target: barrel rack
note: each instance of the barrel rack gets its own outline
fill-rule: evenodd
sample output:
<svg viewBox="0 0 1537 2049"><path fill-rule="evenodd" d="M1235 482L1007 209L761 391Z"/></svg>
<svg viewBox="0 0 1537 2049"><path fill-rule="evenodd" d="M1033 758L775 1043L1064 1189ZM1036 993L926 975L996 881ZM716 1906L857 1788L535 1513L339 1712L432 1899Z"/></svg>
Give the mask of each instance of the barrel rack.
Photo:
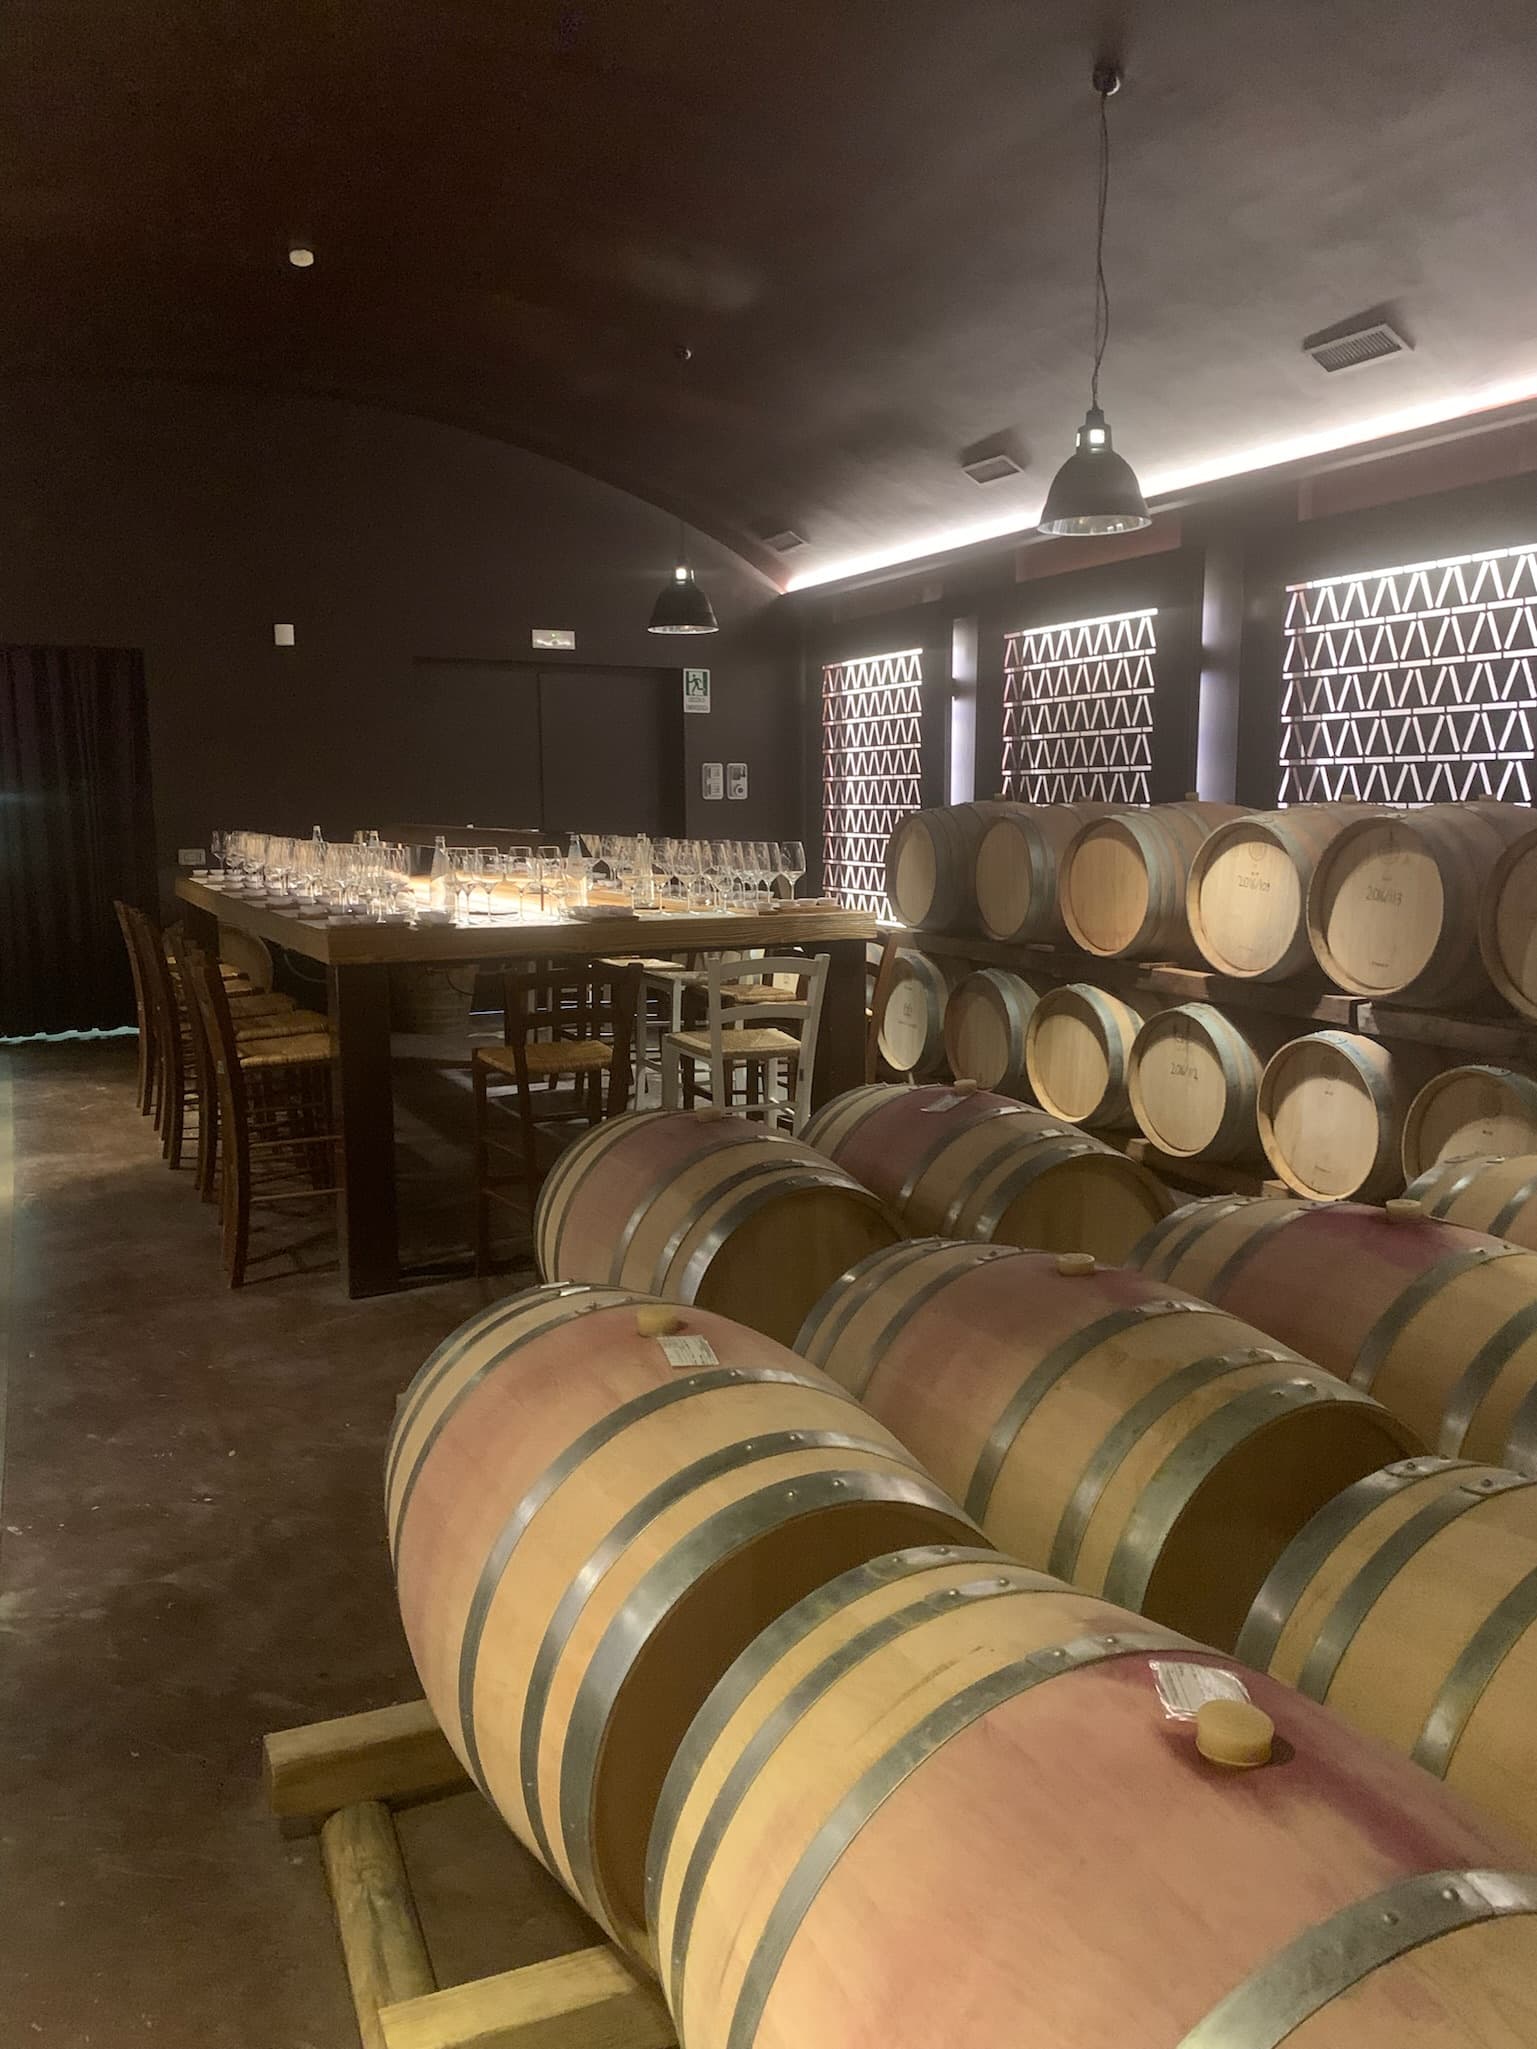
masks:
<svg viewBox="0 0 1537 2049"><path fill-rule="evenodd" d="M1170 1003L1208 1003L1219 1009L1246 1011L1388 1041L1411 1042L1444 1050L1453 1060L1537 1066L1537 1024L1517 1017L1502 1004L1491 1015L1447 1014L1362 999L1325 986L1321 979L1268 983L1235 979L1204 969L1100 957L1071 948L1028 942L998 942L983 936L882 926L883 949L872 996L866 1079L880 1079L879 1022L899 950L1041 975L1055 981L1084 981L1115 992L1137 991L1161 997ZM1176 1186L1198 1193L1290 1195L1295 1192L1257 1167L1172 1158L1135 1134L1100 1131L1095 1134Z"/></svg>
<svg viewBox="0 0 1537 2049"><path fill-rule="evenodd" d="M659 1993L608 1943L439 1989L429 1960L392 1810L464 1792L470 1783L425 1702L419 1700L267 1735L263 1746L268 1805L287 1835L318 1834L363 2049L674 2049L676 2033Z"/></svg>

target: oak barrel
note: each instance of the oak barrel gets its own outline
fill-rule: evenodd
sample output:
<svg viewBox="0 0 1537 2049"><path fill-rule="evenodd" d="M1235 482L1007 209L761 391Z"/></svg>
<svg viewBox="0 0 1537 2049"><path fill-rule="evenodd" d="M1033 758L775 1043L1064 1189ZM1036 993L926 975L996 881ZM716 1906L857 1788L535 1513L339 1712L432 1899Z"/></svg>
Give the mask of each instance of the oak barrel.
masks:
<svg viewBox="0 0 1537 2049"><path fill-rule="evenodd" d="M1522 2049L1537 2036L1537 1882L1523 1846L1431 1778L1295 1692L1093 1597L1007 1563L927 1552L859 1566L790 1610L747 1649L704 1704L664 1785L647 1862L659 1974L688 2049L1060 2049L1408 2049ZM1244 1689L1275 1728L1270 1763L1242 1772L1205 1759L1190 1721L1165 1716L1158 1681L1175 1690Z"/></svg>
<svg viewBox="0 0 1537 2049"><path fill-rule="evenodd" d="M628 1948L643 1948L640 1894L646 1838L662 1779L693 1713L738 1652L785 1607L847 1567L903 1543L977 1539L962 1516L890 1435L835 1384L763 1336L697 1309L663 1312L624 1290L544 1287L498 1303L440 1345L401 1401L389 1449L385 1492L402 1619L425 1694L467 1771L523 1841Z"/></svg>
<svg viewBox="0 0 1537 2049"><path fill-rule="evenodd" d="M1289 1040L1267 1062L1257 1093L1257 1124L1263 1150L1277 1176L1300 1195L1321 1201L1386 1195L1402 1187L1402 1131L1413 1097L1438 1067L1438 1056L1427 1048L1405 1044L1392 1046L1357 1034L1331 1030Z"/></svg>
<svg viewBox="0 0 1537 2049"><path fill-rule="evenodd" d="M899 950L876 1027L879 1052L886 1065L896 1072L922 1078L943 1070L945 1059L944 1017L950 992L966 971L960 964L937 960L908 949Z"/></svg>
<svg viewBox="0 0 1537 2049"><path fill-rule="evenodd" d="M1257 1592L1288 1541L1340 1489L1421 1443L1375 1402L1232 1315L1125 1268L1101 1267L1088 1255L1029 1253L985 1245L929 1241L901 1245L863 1261L812 1310L795 1348L863 1401L970 1512L1002 1551L1224 1649L1231 1649Z"/></svg>
<svg viewBox="0 0 1537 2049"><path fill-rule="evenodd" d="M1423 1172L1406 1191L1408 1198L1418 1200L1427 1216L1537 1250L1537 1152L1506 1156L1447 1159Z"/></svg>
<svg viewBox="0 0 1537 2049"><path fill-rule="evenodd" d="M1328 804L1249 814L1218 825L1200 844L1191 860L1187 892L1187 915L1192 937L1201 956L1217 972L1233 978L1275 981L1317 972L1306 916L1308 891L1318 858L1347 824L1364 815L1367 806Z"/></svg>
<svg viewBox="0 0 1537 2049"><path fill-rule="evenodd" d="M1367 816L1351 822L1334 839L1317 862L1308 896L1308 927L1316 958L1330 980L1353 994L1425 1005L1462 1003L1479 998L1489 985L1478 942L1480 901L1502 850L1531 824L1529 807L1481 802L1433 805L1409 813Z"/></svg>
<svg viewBox="0 0 1537 2049"><path fill-rule="evenodd" d="M1030 1090L1044 1110L1065 1121L1091 1128L1125 1127L1133 1122L1129 1094L1129 1076L1132 1046L1155 1006L1153 998L1127 997L1085 983L1070 983L1041 994L1026 1028L1025 1061Z"/></svg>
<svg viewBox="0 0 1537 2049"><path fill-rule="evenodd" d="M1490 980L1507 1001L1526 1017L1537 1018L1537 825L1509 841L1497 858L1487 880L1479 903L1478 930L1480 953Z"/></svg>
<svg viewBox="0 0 1537 2049"><path fill-rule="evenodd" d="M784 1342L792 1339L807 1310L836 1276L864 1254L895 1241L900 1234L875 1195L813 1147L718 1110L696 1112L633 1111L593 1126L562 1154L542 1188L534 1220L535 1251L543 1279L623 1286L716 1310Z"/></svg>
<svg viewBox="0 0 1537 2049"><path fill-rule="evenodd" d="M945 932L976 931L979 916L973 887L976 857L981 838L1000 806L991 801L915 810L900 819L889 837L886 858L886 894L900 922L910 927Z"/></svg>
<svg viewBox="0 0 1537 2049"><path fill-rule="evenodd" d="M1427 1457L1404 1460L1354 1484L1299 1532L1266 1581L1240 1639L1238 1655L1335 1710L1356 1727L1391 1744L1513 1828L1537 1848L1537 1481L1502 1469Z"/></svg>
<svg viewBox="0 0 1537 2049"><path fill-rule="evenodd" d="M802 1135L883 1199L909 1238L935 1233L1064 1251L1084 1250L1110 1261L1118 1260L1171 1207L1171 1197L1154 1175L1089 1135L1010 1099L966 1086L911 1088L873 1084L839 1096L814 1115Z"/></svg>
<svg viewBox="0 0 1537 2049"><path fill-rule="evenodd" d="M1406 1116L1402 1137L1402 1162L1406 1178L1411 1180L1444 1161L1529 1153L1537 1148L1537 1078L1510 1069L1486 1065L1464 1065L1433 1075L1417 1093ZM1493 1228L1480 1222L1477 1228Z"/></svg>
<svg viewBox="0 0 1537 2049"><path fill-rule="evenodd" d="M974 1080L983 1088L1018 1097L1026 1091L1025 1038L1029 1020L1042 992L1042 984L1007 970L989 967L973 972L957 983L948 1000L944 1018L944 1048L951 1073Z"/></svg>
<svg viewBox="0 0 1537 2049"><path fill-rule="evenodd" d="M1266 1063L1286 1037L1286 1027L1256 1016L1234 1017L1206 1003L1173 1005L1150 1016L1135 1037L1128 1063L1129 1104L1142 1133L1160 1152L1176 1157L1228 1161L1250 1158L1260 1151L1256 1113L1258 1087Z"/></svg>
<svg viewBox="0 0 1537 2049"><path fill-rule="evenodd" d="M1087 951L1100 956L1192 962L1199 958L1188 925L1186 902L1190 865L1200 844L1219 824L1242 814L1238 806L1193 802L1112 811L1081 826L1059 860L1059 908L1070 936Z"/></svg>
<svg viewBox="0 0 1537 2049"><path fill-rule="evenodd" d="M1081 826L1110 807L1100 804L1029 805L998 804L980 839L975 856L974 891L981 928L995 940L1010 942L1059 942L1067 936L1058 901L1058 864L1062 851Z"/></svg>
<svg viewBox="0 0 1537 2049"><path fill-rule="evenodd" d="M1356 1204L1316 1205L1269 1197L1211 1199L1176 1210L1128 1256L1128 1263L1218 1304L1373 1395L1443 1456L1485 1460L1537 1474L1537 1255L1492 1237L1427 1218L1418 1202L1400 1198L1380 1210Z"/></svg>

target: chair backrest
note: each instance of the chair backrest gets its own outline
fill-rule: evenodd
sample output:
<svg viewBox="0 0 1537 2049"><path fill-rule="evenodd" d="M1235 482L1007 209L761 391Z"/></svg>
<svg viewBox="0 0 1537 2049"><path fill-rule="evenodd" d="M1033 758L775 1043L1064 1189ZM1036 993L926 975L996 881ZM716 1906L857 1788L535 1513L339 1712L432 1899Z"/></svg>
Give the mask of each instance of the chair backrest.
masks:
<svg viewBox="0 0 1537 2049"><path fill-rule="evenodd" d="M122 900L113 899L113 908L124 940L134 991L140 1033L147 1033L153 1026L153 1010L152 999L146 985L138 938L134 924L135 910Z"/></svg>
<svg viewBox="0 0 1537 2049"><path fill-rule="evenodd" d="M708 971L707 1020L710 1050L711 1087L717 1101L724 1101L724 1062L732 1057L732 1036L750 1032L781 1021L799 1023L799 1047L792 1107L794 1131L800 1132L809 1117L812 1079L829 958L825 953L806 958L764 956L751 961L752 977L777 984L780 977L796 979L796 994L783 1000L754 1001L749 1005L726 1007L722 995L722 984L745 979L739 962L713 961ZM749 1113L775 1118L779 1107L768 1097L759 1108Z"/></svg>
<svg viewBox="0 0 1537 2049"><path fill-rule="evenodd" d="M248 1108L236 1032L218 959L192 944L183 943L184 985L189 1009L195 1008L200 1015L206 1047L218 1092L224 1142L242 1149L248 1130Z"/></svg>
<svg viewBox="0 0 1537 2049"><path fill-rule="evenodd" d="M542 1031L566 1040L601 1040L613 1046L605 1100L610 1113L628 1100L632 1078L633 1033L643 971L638 962L625 964L579 959L566 963L538 962L531 971L511 964L503 971L507 1042L513 1048L519 1085L527 1088L526 1048L531 1038Z"/></svg>
<svg viewBox="0 0 1537 2049"><path fill-rule="evenodd" d="M153 1017L160 1056L168 1065L175 1079L180 1077L181 1009L161 929L143 910L133 906L124 906L133 935L147 996Z"/></svg>
<svg viewBox="0 0 1537 2049"><path fill-rule="evenodd" d="M203 954L188 938L184 927L178 923L167 928L164 937L181 984L182 1005L188 1024L199 1097L205 1103L211 1101L218 1086L216 1061L204 1005L198 1001L196 975Z"/></svg>

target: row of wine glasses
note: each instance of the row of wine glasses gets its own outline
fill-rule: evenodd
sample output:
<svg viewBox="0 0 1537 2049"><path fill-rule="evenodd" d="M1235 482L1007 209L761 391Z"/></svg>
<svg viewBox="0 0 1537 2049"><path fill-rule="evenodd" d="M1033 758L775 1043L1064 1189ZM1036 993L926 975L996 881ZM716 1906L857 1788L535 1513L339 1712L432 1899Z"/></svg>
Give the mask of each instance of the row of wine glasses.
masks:
<svg viewBox="0 0 1537 2049"><path fill-rule="evenodd" d="M307 840L241 830L215 831L209 837L223 887L273 904L325 915L363 915L386 921L477 923L558 921L590 903L681 910L750 910L792 894L807 865L800 842L703 841L663 837L573 834L565 850L553 842L505 852L492 847L450 847L439 837L427 876L413 876L413 849L382 841L378 832L358 833L350 843L327 843L317 826Z"/></svg>

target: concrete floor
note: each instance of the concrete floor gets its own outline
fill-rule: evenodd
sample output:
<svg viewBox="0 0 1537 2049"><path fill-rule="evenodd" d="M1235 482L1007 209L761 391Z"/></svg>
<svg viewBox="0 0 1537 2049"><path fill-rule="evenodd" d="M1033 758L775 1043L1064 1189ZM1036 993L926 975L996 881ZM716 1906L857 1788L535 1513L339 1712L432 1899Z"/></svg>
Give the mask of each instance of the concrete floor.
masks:
<svg viewBox="0 0 1537 2049"><path fill-rule="evenodd" d="M314 1842L283 1841L262 1807L259 1746L264 1732L405 1698L419 1692L395 1612L380 1503L381 1454L397 1394L431 1348L487 1296L525 1281L459 1281L351 1304L332 1270L274 1276L231 1294L220 1273L213 1213L160 1160L152 1131L133 1109L130 1042L31 1048L9 1054L14 1135L14 1285L0 1307L0 1348L9 1337L9 1411L0 1530L0 2042L6 2048L351 2049L357 2038ZM401 1831L441 1983L560 1953L593 1939L587 1924L472 1794L403 1816ZM454 1237L463 1159L433 1140L441 1105L463 1104L463 1090L443 1078L403 1115L401 1137L415 1227L435 1251ZM4 1235L5 1164L0 1136L0 1241Z"/></svg>

